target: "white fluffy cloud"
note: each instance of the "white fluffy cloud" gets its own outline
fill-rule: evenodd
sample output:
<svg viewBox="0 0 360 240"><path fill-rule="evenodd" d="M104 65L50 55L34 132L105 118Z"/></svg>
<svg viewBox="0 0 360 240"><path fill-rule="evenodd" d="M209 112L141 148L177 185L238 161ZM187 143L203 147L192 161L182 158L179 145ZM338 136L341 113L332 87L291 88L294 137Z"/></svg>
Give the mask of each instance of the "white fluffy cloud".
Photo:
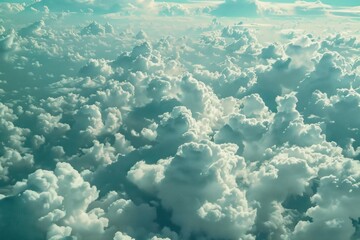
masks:
<svg viewBox="0 0 360 240"><path fill-rule="evenodd" d="M197 237L204 233L206 238L220 238L224 236L232 238L240 238L246 236L251 228L256 214L255 210L250 208L246 200L245 193L236 187L236 176L244 170L245 164L244 159L234 154L238 148L234 145L216 145L210 142L198 143L193 142L181 145L175 157L165 160L160 160L156 165L150 166L142 162L137 163L128 173L128 178L141 188L154 194L159 197L164 207L172 211L172 221L181 227L181 232L186 239L192 235ZM177 188L176 192L171 190Z"/></svg>
<svg viewBox="0 0 360 240"><path fill-rule="evenodd" d="M303 1L299 0L229 0L222 3L215 7L211 13L217 16L230 17L247 17L270 16L285 16L289 17L296 16L319 16L331 14L346 15L346 13L357 12L356 9L359 5L356 1L350 0L346 1L326 0L318 1L320 0L307 0Z"/></svg>
<svg viewBox="0 0 360 240"><path fill-rule="evenodd" d="M253 17L257 15L259 10L257 1L255 0L234 0L236 1L230 0L226 0L224 3L220 4L218 8L217 8L212 12L214 15L221 16L233 16L231 17L238 16Z"/></svg>
<svg viewBox="0 0 360 240"><path fill-rule="evenodd" d="M91 239L95 239L101 235L108 223L107 219L99 217L97 211L87 212L86 211L90 203L96 199L98 195L97 189L83 180L79 173L66 163L58 163L54 171L39 170L29 175L28 179L17 183L14 188L12 195L8 201L3 202L4 205L12 203L11 207L0 215L4 219L12 217L15 221L10 221L2 225L7 229L4 237L14 238L14 237L30 239L40 238L47 235L49 239L60 237L66 237L72 235L77 235ZM17 230L16 222L24 222L22 231ZM33 212L31 214L24 214L11 212L16 209L21 209L27 213Z"/></svg>

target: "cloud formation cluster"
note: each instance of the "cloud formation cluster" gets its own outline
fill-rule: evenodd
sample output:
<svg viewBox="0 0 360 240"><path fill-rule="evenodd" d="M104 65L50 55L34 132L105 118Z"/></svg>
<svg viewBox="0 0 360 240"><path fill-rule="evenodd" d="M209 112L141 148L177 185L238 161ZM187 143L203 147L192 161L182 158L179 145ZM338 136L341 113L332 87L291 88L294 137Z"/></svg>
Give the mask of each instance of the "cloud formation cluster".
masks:
<svg viewBox="0 0 360 240"><path fill-rule="evenodd" d="M294 30L275 32L279 41L261 41L263 29L249 27L243 23L224 25L217 20L205 26L190 29L187 36L163 36L149 37L151 30L135 31L102 21L83 21L76 28L65 24L67 15L46 15L27 24L16 24L11 13L4 21L12 23L11 28L0 22L0 231L3 239L152 239L242 239L246 240L279 239L358 239L360 235L358 201L360 197L360 143L359 128L360 124L359 41L345 34L315 35ZM65 1L61 7L78 6L110 6L105 1ZM180 15L186 10L169 5L163 15ZM67 28L57 27L52 23L56 16ZM56 7L60 3L51 0L38 3ZM241 1L244 7L254 8L253 2Z"/></svg>

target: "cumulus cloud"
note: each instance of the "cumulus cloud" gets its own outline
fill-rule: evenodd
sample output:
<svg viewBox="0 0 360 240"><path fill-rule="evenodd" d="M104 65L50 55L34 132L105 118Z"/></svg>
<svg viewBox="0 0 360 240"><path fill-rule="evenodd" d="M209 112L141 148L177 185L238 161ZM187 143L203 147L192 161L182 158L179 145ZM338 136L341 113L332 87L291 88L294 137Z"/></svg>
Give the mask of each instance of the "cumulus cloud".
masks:
<svg viewBox="0 0 360 240"><path fill-rule="evenodd" d="M4 219L11 217L17 221L7 221L2 224L2 231L7 238L16 238L34 239L48 236L48 238L55 237L67 237L71 235L81 235L92 238L102 233L107 225L107 220L98 216L96 211L88 213L86 211L89 204L97 198L98 194L95 187L91 187L89 183L85 182L82 178L79 173L66 163L59 163L54 171L38 170L28 176L27 180L17 183L14 188L13 196L4 199L1 203L2 207L7 208L7 211L2 211L1 218ZM16 222L23 222L22 231L18 231ZM25 212L34 214L22 214L21 212L15 213L15 209L21 209Z"/></svg>
<svg viewBox="0 0 360 240"><path fill-rule="evenodd" d="M258 8L258 4L256 0L226 0L224 3L220 4L217 8L213 10L212 14L216 15L217 16L228 16L233 17L237 16L248 17L253 17L257 15L259 10Z"/></svg>
<svg viewBox="0 0 360 240"><path fill-rule="evenodd" d="M43 20L35 22L34 23L30 25L19 30L19 35L25 37L33 35L40 35L42 31L43 27L44 29L45 24Z"/></svg>
<svg viewBox="0 0 360 240"><path fill-rule="evenodd" d="M295 7L294 8L295 14L302 15L322 15L326 13L326 11L330 9L330 7L326 5L319 1L313 2L315 3L311 3L304 1L300 1L298 2L297 2Z"/></svg>
<svg viewBox="0 0 360 240"><path fill-rule="evenodd" d="M103 35L106 33L114 33L114 29L112 25L108 23L107 23L104 25L102 25L96 22L92 22L87 26L82 29L80 33L82 35Z"/></svg>
<svg viewBox="0 0 360 240"><path fill-rule="evenodd" d="M273 0L275 1L267 0L234 0L230 1L226 1L215 7L211 12L213 15L225 17L248 17L271 16L281 16L285 17L304 16L319 16L331 14L347 14L356 12L356 7L360 5L352 1L337 1L327 0L323 1L315 0L308 0L304 1L294 0Z"/></svg>
<svg viewBox="0 0 360 240"><path fill-rule="evenodd" d="M184 16L189 14L189 10L185 7L183 5L177 4L165 4L161 9L159 12L159 15L166 16Z"/></svg>
<svg viewBox="0 0 360 240"><path fill-rule="evenodd" d="M15 51L19 49L19 44L17 40L17 35L15 31L13 30L12 30L7 33L4 29L5 32L1 35L0 42L0 57L4 58L5 60L9 58L11 55L10 53Z"/></svg>
<svg viewBox="0 0 360 240"><path fill-rule="evenodd" d="M11 1L13 2L1 2L0 5L0 12L3 14L11 14L20 12L24 10L25 9L25 5L21 2L17 2Z"/></svg>
<svg viewBox="0 0 360 240"><path fill-rule="evenodd" d="M245 166L244 159L234 154L237 148L235 145L217 145L209 143L196 143L192 142L180 146L178 151L174 158L164 160L160 160L155 166L149 166L141 162L137 163L128 173L128 178L141 188L152 193L157 195L161 200L164 206L173 212L172 221L181 227L181 232L185 238L189 238L191 235L198 236L205 234L204 238L220 238L223 236L227 236L231 238L240 238L246 236L252 225L256 214L255 210L249 207L245 198L245 193L236 187L236 183L235 176L240 173ZM170 191L176 187L176 192ZM230 214L233 210L235 214Z"/></svg>

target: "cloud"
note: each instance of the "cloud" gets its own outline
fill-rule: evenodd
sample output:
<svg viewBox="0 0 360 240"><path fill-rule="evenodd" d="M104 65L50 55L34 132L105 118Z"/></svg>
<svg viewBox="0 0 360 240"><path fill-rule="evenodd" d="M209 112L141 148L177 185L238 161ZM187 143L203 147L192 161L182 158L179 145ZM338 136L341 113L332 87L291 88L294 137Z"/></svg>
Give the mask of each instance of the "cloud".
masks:
<svg viewBox="0 0 360 240"><path fill-rule="evenodd" d="M258 13L258 5L257 1L253 0L226 0L225 2L221 4L216 8L212 11L212 14L216 16L237 17L235 16L249 17L253 17L257 15Z"/></svg>
<svg viewBox="0 0 360 240"><path fill-rule="evenodd" d="M339 1L333 0L308 0L305 2L313 2L322 3L335 6L359 6L359 3L354 2L356 1L350 0ZM293 3L299 1L297 0L263 0L267 2L280 3Z"/></svg>
<svg viewBox="0 0 360 240"><path fill-rule="evenodd" d="M19 35L23 37L27 37L33 35L40 35L43 30L44 26L45 28L45 23L42 19L41 21L34 22L34 23L26 27L19 30Z"/></svg>
<svg viewBox="0 0 360 240"><path fill-rule="evenodd" d="M0 161L0 180L9 180L10 174L15 174L19 171L21 174L21 167L23 171L30 167L34 164L34 159L32 154L28 153L25 144L26 136L30 133L30 129L18 127L12 123L18 119L18 118L11 108L1 103L0 106L1 112L0 117L1 115L0 127L2 131L1 138L2 145L0 149L1 154Z"/></svg>
<svg viewBox="0 0 360 240"><path fill-rule="evenodd" d="M185 7L183 5L177 4L165 4L161 9L159 12L159 15L164 16L184 16L189 14L189 10Z"/></svg>
<svg viewBox="0 0 360 240"><path fill-rule="evenodd" d="M17 39L18 36L14 30L10 30L7 34L7 32L3 33L0 39L0 57L5 58L3 59L8 59L11 55L10 53L15 51L19 49L19 43Z"/></svg>
<svg viewBox="0 0 360 240"><path fill-rule="evenodd" d="M332 8L327 5L321 3L323 2L318 1L311 3L304 1L299 1L294 5L296 5L294 8L295 14L300 15L322 15L326 13L327 11L331 9Z"/></svg>
<svg viewBox="0 0 360 240"><path fill-rule="evenodd" d="M113 0L109 1L99 0L92 1L88 0L67 0L60 2L56 0L43 0L29 5L34 8L40 8L46 6L52 11L59 11L82 12L89 12L100 13L100 14L116 12L124 11L124 12L133 10L137 8L146 8L150 7L155 3L151 0L141 1L137 0L125 1L126 0L119 1Z"/></svg>
<svg viewBox="0 0 360 240"><path fill-rule="evenodd" d="M66 237L71 235L83 235L92 238L102 233L107 225L107 220L103 218L98 218L95 212L87 213L86 210L89 204L97 198L98 194L95 187L91 187L88 183L83 180L79 173L66 163L58 163L54 171L39 170L29 175L28 179L16 185L14 196L4 200L1 202L2 208L9 207L6 211L2 211L1 218L6 218L11 217L23 223L22 231L17 231L17 226L13 222L9 222L2 224L2 231L8 238L18 237L28 239L34 239L45 235ZM29 214L14 213L14 209L20 209ZM61 222L66 222L66 226L62 226Z"/></svg>
<svg viewBox="0 0 360 240"><path fill-rule="evenodd" d="M324 1L314 0L310 1L280 0L274 1L266 0L268 1L239 0L226 1L218 5L211 13L216 16L229 17L261 17L265 16L270 17L279 16L288 17L305 16L309 15L316 16L320 16L328 14L350 14L356 12L356 7L360 5L352 1L331 1L333 0Z"/></svg>
<svg viewBox="0 0 360 240"><path fill-rule="evenodd" d="M6 2L1 2L0 5L0 12L3 14L12 14L20 12L24 10L25 8L24 4L22 4L23 1L20 2L22 3Z"/></svg>
<svg viewBox="0 0 360 240"><path fill-rule="evenodd" d="M105 25L104 26L96 22L92 22L87 26L82 29L80 33L82 35L103 35L106 33L113 33L114 31L113 26L108 23Z"/></svg>
<svg viewBox="0 0 360 240"><path fill-rule="evenodd" d="M88 63L83 67L80 69L79 74L83 76L92 77L101 76L105 76L107 77L114 73L113 72L113 71L105 59L90 59ZM84 33L82 30L81 34L89 34L95 35L99 34L103 34L106 32L97 32L99 31L93 29L91 30L92 32L90 33L87 28L86 33Z"/></svg>
<svg viewBox="0 0 360 240"><path fill-rule="evenodd" d="M236 171L243 169L245 164L243 159L234 155L237 149L236 145L222 145L218 146L210 143L188 143L181 146L174 158L166 160L161 160L154 166L148 166L141 162L135 165L128 173L128 178L146 191L154 192L161 200L165 207L173 212L172 220L181 227L183 236L187 238L191 235L197 236L202 233L206 234L205 237L212 238L217 238L223 236L238 238L244 236L249 231L255 216L255 211L248 206L245 197L244 192L236 188L235 179ZM178 188L176 192L168 191L174 187ZM233 216L227 211L235 211ZM201 187L202 191L198 191Z"/></svg>
<svg viewBox="0 0 360 240"><path fill-rule="evenodd" d="M236 0L234 1L226 1L213 10L212 14L216 16L231 17L248 17L271 16L286 16L309 15L322 15L332 8L326 5L319 1L312 2L304 1L277 1L271 3L267 1L239 0Z"/></svg>

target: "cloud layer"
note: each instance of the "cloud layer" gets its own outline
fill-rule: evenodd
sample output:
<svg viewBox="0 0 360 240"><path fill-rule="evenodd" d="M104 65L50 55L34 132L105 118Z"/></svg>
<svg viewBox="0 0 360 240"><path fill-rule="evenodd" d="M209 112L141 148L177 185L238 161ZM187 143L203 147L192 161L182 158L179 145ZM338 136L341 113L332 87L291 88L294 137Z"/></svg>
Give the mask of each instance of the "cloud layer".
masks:
<svg viewBox="0 0 360 240"><path fill-rule="evenodd" d="M353 33L338 30L321 32L301 27L301 20L297 19L288 26L282 19L249 20L230 22L212 18L211 14L237 16L239 12L257 16L277 9L263 8L270 3L237 0L225 2L214 7L194 6L188 8L176 3L161 6L153 15L128 16L108 14L113 4L129 15L160 6L152 2L64 1L42 1L35 4L8 3L0 5L0 10L7 9L0 27L0 239L95 239L113 240L126 239L242 239L246 240L287 239L354 240L360 237L359 225L360 139L360 84L359 43ZM290 8L296 16L324 14L330 7L319 2L297 2ZM187 17L192 12L197 12L203 21ZM83 14L69 12L83 9Z"/></svg>

